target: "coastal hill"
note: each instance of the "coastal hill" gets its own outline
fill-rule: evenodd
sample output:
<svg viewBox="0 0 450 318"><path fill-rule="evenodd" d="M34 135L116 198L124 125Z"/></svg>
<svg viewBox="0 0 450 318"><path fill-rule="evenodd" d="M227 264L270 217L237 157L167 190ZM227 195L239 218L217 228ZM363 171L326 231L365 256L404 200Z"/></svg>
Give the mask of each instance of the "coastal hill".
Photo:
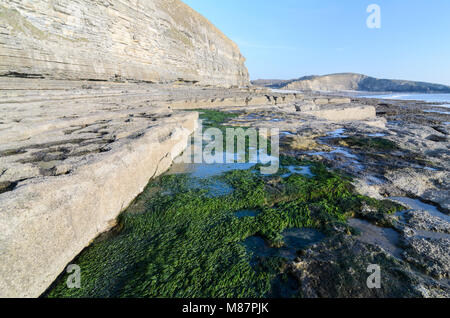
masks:
<svg viewBox="0 0 450 318"><path fill-rule="evenodd" d="M297 79L289 80L258 80L252 81L253 85L280 89L308 91L357 91L380 92L405 92L428 93L450 93L450 87L445 85L422 82L418 82L402 80L380 79L360 74L352 73L341 73L322 76L308 76Z"/></svg>
<svg viewBox="0 0 450 318"><path fill-rule="evenodd" d="M245 60L236 44L229 39L205 18L179 0L157 0L135 1L131 0L109 1L72 1L68 0L54 1L40 0L26 1L4 0L0 4L0 54L2 58L0 65L0 76L28 77L35 78L81 80L130 80L152 82L191 82L207 85L234 86L245 86L249 84L248 72L244 64Z"/></svg>

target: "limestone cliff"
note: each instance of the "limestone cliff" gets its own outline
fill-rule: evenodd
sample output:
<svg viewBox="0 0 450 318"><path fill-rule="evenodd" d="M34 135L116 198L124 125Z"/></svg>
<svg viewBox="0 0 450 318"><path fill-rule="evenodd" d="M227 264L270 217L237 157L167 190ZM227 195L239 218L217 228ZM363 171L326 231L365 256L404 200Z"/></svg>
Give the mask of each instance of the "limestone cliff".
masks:
<svg viewBox="0 0 450 318"><path fill-rule="evenodd" d="M332 74L334 75L318 76L314 76L303 78L299 80L289 83L284 87L287 89L295 89L309 91L333 91L354 90L358 90L358 83L366 76L358 74Z"/></svg>
<svg viewBox="0 0 450 318"><path fill-rule="evenodd" d="M85 79L100 80L123 79L156 82L188 81L206 85L235 86L249 85L248 72L244 64L245 60L237 46L206 19L185 4L177 0L1 0L0 7L0 75L11 76L42 77L60 79Z"/></svg>
<svg viewBox="0 0 450 318"><path fill-rule="evenodd" d="M450 93L450 87L445 85L401 80L379 79L360 74L350 73L340 73L321 76L308 76L292 80L258 80L251 82L255 85L274 88L278 88L290 90L313 91L357 91L380 92L406 92L429 93Z"/></svg>

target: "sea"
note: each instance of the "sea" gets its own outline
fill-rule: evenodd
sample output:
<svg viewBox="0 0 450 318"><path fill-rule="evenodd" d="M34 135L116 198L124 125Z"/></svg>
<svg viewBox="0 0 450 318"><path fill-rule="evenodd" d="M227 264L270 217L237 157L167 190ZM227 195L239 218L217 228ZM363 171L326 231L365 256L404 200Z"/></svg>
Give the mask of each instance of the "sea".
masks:
<svg viewBox="0 0 450 318"><path fill-rule="evenodd" d="M429 94L407 93L401 93L379 94L381 95L375 94L369 94L365 94L357 95L357 97L364 98L373 98L391 100L415 100L433 103L437 106L445 107L450 108L450 94Z"/></svg>
<svg viewBox="0 0 450 318"><path fill-rule="evenodd" d="M373 98L391 100L413 100L422 101L426 102L433 103L437 106L440 106L450 108L450 94L431 94L409 93L382 93L382 94L367 92L344 91L339 93L346 95L361 98ZM301 91L295 90L270 89L275 93L304 93ZM329 93L328 91L323 93Z"/></svg>
<svg viewBox="0 0 450 318"><path fill-rule="evenodd" d="M450 94L431 94L409 93L386 93L380 94L376 93L366 92L345 91L339 93L350 97L367 98L371 98L391 100L409 100L429 102L434 104L434 106L440 107L449 108L448 112L441 109L430 109L425 111L425 112L445 114L450 116ZM273 92L280 93L303 93L300 91L286 90L276 89L272 89Z"/></svg>

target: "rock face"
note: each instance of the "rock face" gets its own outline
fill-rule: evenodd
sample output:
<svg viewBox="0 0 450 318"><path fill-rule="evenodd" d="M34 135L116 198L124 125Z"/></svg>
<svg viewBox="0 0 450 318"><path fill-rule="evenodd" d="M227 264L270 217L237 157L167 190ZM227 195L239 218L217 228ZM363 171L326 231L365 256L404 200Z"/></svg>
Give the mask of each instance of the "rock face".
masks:
<svg viewBox="0 0 450 318"><path fill-rule="evenodd" d="M365 77L364 75L356 74L333 74L335 75L320 76L316 77L314 76L308 77L293 81L285 85L283 88L288 89L300 90L309 91L335 91L354 90L358 90L359 84Z"/></svg>
<svg viewBox="0 0 450 318"><path fill-rule="evenodd" d="M0 190L0 297L37 297L48 287L69 262L99 234L111 227L119 214L144 188L150 179L159 175L169 168L173 160L185 149L190 135L197 127L197 112L178 112L170 110L168 106L154 106L149 103L143 103L141 96L131 95L125 100L120 95L106 94L102 97L100 92L90 97L75 90L67 91L69 83L65 83L65 91L60 93L35 83L43 93L24 89L21 96L16 95L10 103L0 103L2 122L0 151L1 183L10 185ZM23 82L17 87L27 87L27 83ZM13 85L16 80L10 79L9 85Z"/></svg>
<svg viewBox="0 0 450 318"><path fill-rule="evenodd" d="M198 113L180 109L227 107L231 105L242 107L264 104L270 107L278 107L293 100L293 95L267 95L252 89L227 89L181 85L76 81L14 78L0 78L0 297L36 297L42 294L45 290L65 268L69 262L99 234L111 228L116 218L144 188L150 179L164 173L170 166L174 158L182 153L188 144L188 136L196 130Z"/></svg>
<svg viewBox="0 0 450 318"><path fill-rule="evenodd" d="M290 90L313 91L358 91L381 92L405 92L438 93L450 93L450 87L444 85L428 83L399 80L379 79L360 74L348 73L341 73L322 76L308 76L301 78L287 81L277 80L259 80L251 82L255 85Z"/></svg>
<svg viewBox="0 0 450 318"><path fill-rule="evenodd" d="M235 86L249 85L248 72L244 64L245 59L241 54L237 45L225 36L206 19L179 0L116 0L57 0L53 1L41 0L28 1L16 0L3 0L0 5L0 75L7 76L40 77L59 79L87 79L100 80L123 79L156 82L188 81L206 85Z"/></svg>

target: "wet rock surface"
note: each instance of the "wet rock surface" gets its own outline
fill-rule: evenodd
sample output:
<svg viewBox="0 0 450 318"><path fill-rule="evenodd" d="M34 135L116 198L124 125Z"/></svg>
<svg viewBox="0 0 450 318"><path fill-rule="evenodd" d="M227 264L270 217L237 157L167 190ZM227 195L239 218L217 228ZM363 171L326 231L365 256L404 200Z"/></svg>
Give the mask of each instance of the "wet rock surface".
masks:
<svg viewBox="0 0 450 318"><path fill-rule="evenodd" d="M309 248L292 264L290 270L299 282L301 295L307 298L370 298L374 297L379 298L444 297L449 297L450 288L444 284L416 273L409 268L407 264L394 258L375 245L367 244L348 236L339 236ZM368 267L373 264L377 264L381 270L381 288L368 288L367 282L368 276Z"/></svg>
<svg viewBox="0 0 450 318"><path fill-rule="evenodd" d="M293 266L304 296L315 297L391 297L449 297L448 272L449 257L448 234L450 223L448 218L450 189L448 164L449 160L448 114L427 111L434 106L422 102L382 101L367 99L356 99L356 103L376 105L378 118L336 123L318 119L310 120L300 116L301 111L317 110L317 105L309 101L296 104L297 114L268 112L245 115L242 120L249 126L269 127L268 122L280 129L282 153L304 159L321 161L356 178L354 184L360 193L382 200L394 196L402 196L405 200L393 200L405 206L403 213L396 215L382 215L363 207L356 215L359 219L348 222L360 232L354 240L346 237L339 242L334 253L335 241L321 244L310 249ZM365 269L359 261L373 259L374 255L373 247L385 258L395 257L397 263L389 265L388 271L402 272L402 283L395 275L384 281L388 286L378 292L367 290L362 274ZM354 266L360 267L361 278L347 277L346 273L344 254L355 259ZM354 296L349 290L355 286Z"/></svg>
<svg viewBox="0 0 450 318"><path fill-rule="evenodd" d="M426 238L413 236L413 237L404 237L406 249L403 257L410 263L424 270L426 274L428 274L438 279L448 279L450 272L450 238Z"/></svg>
<svg viewBox="0 0 450 318"><path fill-rule="evenodd" d="M436 216L431 215L429 212L422 210L415 210L411 211L406 211L403 215L403 217L407 226L414 229L441 233L450 234L450 223L447 221Z"/></svg>

